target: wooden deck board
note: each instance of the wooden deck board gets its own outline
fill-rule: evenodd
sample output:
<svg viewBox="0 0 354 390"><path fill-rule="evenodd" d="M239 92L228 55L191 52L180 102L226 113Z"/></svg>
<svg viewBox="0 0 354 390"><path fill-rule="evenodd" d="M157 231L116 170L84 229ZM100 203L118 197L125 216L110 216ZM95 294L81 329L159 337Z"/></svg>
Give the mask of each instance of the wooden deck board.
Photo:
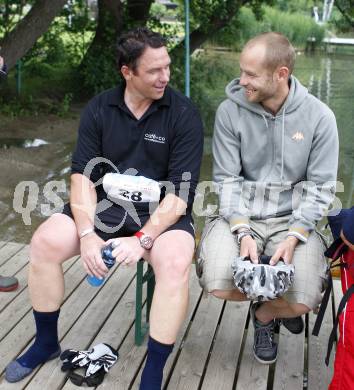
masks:
<svg viewBox="0 0 354 390"><path fill-rule="evenodd" d="M252 325L253 324L249 324L246 334L246 340L245 345L243 351L242 358L236 384L236 390L266 390L267 388L269 366L261 364L254 358L252 349L254 336L254 329Z"/></svg>
<svg viewBox="0 0 354 390"><path fill-rule="evenodd" d="M0 244L0 266L1 266L7 262L10 258L25 246L24 244L20 244L11 242L5 243L1 241ZM2 268L0 268L1 272Z"/></svg>
<svg viewBox="0 0 354 390"><path fill-rule="evenodd" d="M333 373L334 350L329 369L325 366L324 361L329 333L333 325L332 306L327 309L319 337L310 335L317 315L309 314L307 334L293 335L280 327L278 361L272 366L262 365L255 360L252 353L253 327L247 320L249 303L224 302L212 297L204 298L193 270L190 282L190 303L187 316L164 372L164 389L240 390L303 389L303 383L307 383L308 389L319 390L326 389ZM59 333L62 349L71 348L84 349L101 342L105 342L119 349L120 358L112 368L99 388L110 390L138 390L142 368L146 357L146 341L139 348L134 343L135 291L135 268L115 267L106 283L101 288L92 288L86 281L81 261L76 257L65 263L64 267L66 288L59 326ZM15 274L21 283L19 289L14 292L0 294L0 390L15 389L72 390L76 389L60 370L61 362L57 359L47 363L18 384L8 384L4 379L3 372L6 365L30 345L34 335L34 322L27 289L28 247L17 243L0 242L0 274ZM333 305L337 307L341 296L340 283L337 279L334 283Z"/></svg>
<svg viewBox="0 0 354 390"><path fill-rule="evenodd" d="M280 329L278 347L278 354L275 369L273 388L279 390L302 390L303 388L304 355L304 344L305 340L304 336L304 332L298 335L294 335L281 325Z"/></svg>
<svg viewBox="0 0 354 390"><path fill-rule="evenodd" d="M201 380L208 355L224 303L223 301L209 296L206 298L202 298L188 334L188 337L184 344L175 367L174 368L169 384L172 389L197 389Z"/></svg>
<svg viewBox="0 0 354 390"><path fill-rule="evenodd" d="M202 388L204 390L227 390L232 388L236 371L236 364L238 360L243 338L243 330L245 327L249 306L249 302L242 302L238 303L232 302L226 302L225 308L219 328L214 342L214 346L212 350Z"/></svg>

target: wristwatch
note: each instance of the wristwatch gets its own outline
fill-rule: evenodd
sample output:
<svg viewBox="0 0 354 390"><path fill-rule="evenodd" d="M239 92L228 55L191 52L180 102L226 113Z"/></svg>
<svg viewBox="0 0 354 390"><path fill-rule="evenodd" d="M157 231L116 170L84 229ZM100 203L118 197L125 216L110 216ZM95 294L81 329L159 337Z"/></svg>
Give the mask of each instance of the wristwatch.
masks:
<svg viewBox="0 0 354 390"><path fill-rule="evenodd" d="M153 245L153 239L149 236L144 233L145 232L139 231L134 234L134 236L135 236L139 239L141 247L147 250L151 249Z"/></svg>
<svg viewBox="0 0 354 390"><path fill-rule="evenodd" d="M254 235L252 231L248 229L247 230L243 230L239 233L238 233L236 237L237 237L237 242L240 246L241 242L241 241L244 237L250 235L254 240Z"/></svg>

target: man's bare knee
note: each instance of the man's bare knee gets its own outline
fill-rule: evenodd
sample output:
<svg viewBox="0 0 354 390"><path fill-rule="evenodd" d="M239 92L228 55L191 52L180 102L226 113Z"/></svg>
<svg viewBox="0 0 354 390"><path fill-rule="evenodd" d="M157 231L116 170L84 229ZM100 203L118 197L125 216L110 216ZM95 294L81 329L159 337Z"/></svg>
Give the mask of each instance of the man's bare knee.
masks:
<svg viewBox="0 0 354 390"><path fill-rule="evenodd" d="M177 287L188 283L191 265L191 261L177 255L173 257L160 262L155 262L154 272L155 272L156 281L164 283L172 288L176 288Z"/></svg>
<svg viewBox="0 0 354 390"><path fill-rule="evenodd" d="M74 255L67 256L67 246L65 242L59 239L52 234L48 234L44 229L39 228L34 234L31 240L30 247L30 260L31 264L39 263L44 262L51 262L55 263L60 264L66 260L70 257Z"/></svg>
<svg viewBox="0 0 354 390"><path fill-rule="evenodd" d="M31 240L30 247L30 263L34 264L45 261L55 261L57 257L55 254L56 250L55 244L48 237L43 230L38 230L34 234Z"/></svg>

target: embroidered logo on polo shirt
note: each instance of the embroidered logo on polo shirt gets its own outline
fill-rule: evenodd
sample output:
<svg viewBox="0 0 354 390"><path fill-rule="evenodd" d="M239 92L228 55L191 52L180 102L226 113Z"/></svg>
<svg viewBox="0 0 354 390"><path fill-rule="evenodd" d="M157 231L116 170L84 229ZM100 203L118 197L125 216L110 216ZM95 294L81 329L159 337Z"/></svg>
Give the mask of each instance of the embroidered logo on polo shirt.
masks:
<svg viewBox="0 0 354 390"><path fill-rule="evenodd" d="M145 133L144 138L144 140L151 142L160 143L164 145L166 140L165 137L159 136L153 133Z"/></svg>

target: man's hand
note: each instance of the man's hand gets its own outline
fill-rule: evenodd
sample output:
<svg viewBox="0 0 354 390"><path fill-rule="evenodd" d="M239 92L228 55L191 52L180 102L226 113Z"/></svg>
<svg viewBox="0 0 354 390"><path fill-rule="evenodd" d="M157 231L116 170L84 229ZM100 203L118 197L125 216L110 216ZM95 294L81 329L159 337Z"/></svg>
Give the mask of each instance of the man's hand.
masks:
<svg viewBox="0 0 354 390"><path fill-rule="evenodd" d="M280 258L283 258L285 263L287 264L291 264L292 262L294 252L295 248L299 241L296 237L292 236L288 236L283 242L282 241L273 255L270 261L270 265L274 265L277 264Z"/></svg>
<svg viewBox="0 0 354 390"><path fill-rule="evenodd" d="M4 63L3 57L0 56L0 70L2 70Z"/></svg>
<svg viewBox="0 0 354 390"><path fill-rule="evenodd" d="M138 238L134 236L130 237L125 237L117 238L113 240L109 240L105 243L107 244L113 241L118 244L115 248L112 253L116 259L117 263L121 263L125 265L133 265L137 263L144 255L145 249L141 247L140 243Z"/></svg>
<svg viewBox="0 0 354 390"><path fill-rule="evenodd" d="M241 239L240 252L240 256L244 257L249 256L252 262L253 263L257 264L258 262L257 245L255 240L249 235L246 236L245 236Z"/></svg>
<svg viewBox="0 0 354 390"><path fill-rule="evenodd" d="M108 270L103 261L101 255L101 249L104 245L104 241L95 233L91 233L81 238L80 242L81 258L83 262L84 267L87 273L91 276L102 278L106 276Z"/></svg>

